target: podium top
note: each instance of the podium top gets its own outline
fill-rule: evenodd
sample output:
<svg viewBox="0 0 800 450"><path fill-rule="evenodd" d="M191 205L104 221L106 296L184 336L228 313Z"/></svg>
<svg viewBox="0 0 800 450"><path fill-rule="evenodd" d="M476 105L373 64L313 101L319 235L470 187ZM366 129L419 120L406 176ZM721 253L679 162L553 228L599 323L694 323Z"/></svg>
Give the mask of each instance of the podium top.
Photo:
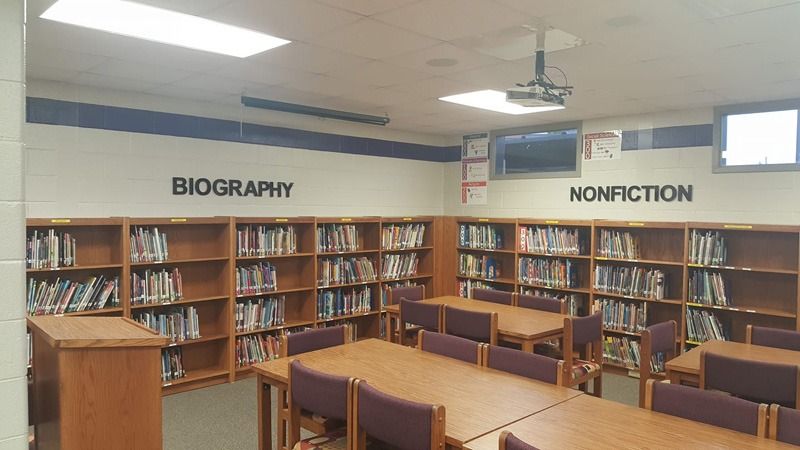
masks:
<svg viewBox="0 0 800 450"><path fill-rule="evenodd" d="M127 318L117 317L70 317L37 316L28 318L28 325L35 333L39 333L50 346L60 348L97 348L120 347L158 347L168 344L168 338L160 335L156 332Z"/></svg>

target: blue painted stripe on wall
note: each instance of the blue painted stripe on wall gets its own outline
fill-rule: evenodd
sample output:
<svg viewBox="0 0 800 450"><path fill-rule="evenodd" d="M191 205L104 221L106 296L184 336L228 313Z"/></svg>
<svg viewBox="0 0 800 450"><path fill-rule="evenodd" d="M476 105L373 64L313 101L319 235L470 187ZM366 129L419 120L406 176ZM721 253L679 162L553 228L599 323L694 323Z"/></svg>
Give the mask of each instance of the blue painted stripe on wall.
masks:
<svg viewBox="0 0 800 450"><path fill-rule="evenodd" d="M438 162L460 161L460 146L442 147L309 131L186 115L33 97L27 97L27 122L34 123L80 127L225 141L364 155Z"/></svg>

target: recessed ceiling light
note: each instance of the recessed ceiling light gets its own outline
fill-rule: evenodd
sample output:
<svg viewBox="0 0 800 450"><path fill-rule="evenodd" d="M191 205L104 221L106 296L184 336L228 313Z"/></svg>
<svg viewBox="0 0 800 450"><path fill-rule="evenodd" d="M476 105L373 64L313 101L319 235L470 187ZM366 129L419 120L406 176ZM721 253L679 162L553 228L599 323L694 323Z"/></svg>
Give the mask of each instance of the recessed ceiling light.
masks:
<svg viewBox="0 0 800 450"><path fill-rule="evenodd" d="M42 18L141 39L243 58L289 43L289 41L262 33L186 14L122 0L59 0L40 16Z"/></svg>
<svg viewBox="0 0 800 450"><path fill-rule="evenodd" d="M563 109L563 106L558 105L535 107L525 107L515 104L507 102L505 93L494 90L483 90L453 95L439 98L439 100L492 111L516 115L535 113Z"/></svg>

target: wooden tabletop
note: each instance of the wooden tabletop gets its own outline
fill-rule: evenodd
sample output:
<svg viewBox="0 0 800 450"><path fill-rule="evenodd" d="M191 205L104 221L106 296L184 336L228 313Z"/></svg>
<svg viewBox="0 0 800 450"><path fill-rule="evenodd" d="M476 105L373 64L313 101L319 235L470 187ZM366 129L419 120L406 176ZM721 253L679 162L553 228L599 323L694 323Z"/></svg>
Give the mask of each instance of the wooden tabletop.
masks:
<svg viewBox="0 0 800 450"><path fill-rule="evenodd" d="M147 347L154 346L159 347L168 343L168 338L127 318L115 317L72 317L37 316L28 318L28 326L41 335L50 346L64 348L107 347Z"/></svg>
<svg viewBox="0 0 800 450"><path fill-rule="evenodd" d="M581 394L577 391L536 381L415 349L375 339L371 339L302 354L295 356L308 367L329 373L360 378L383 391L409 400L445 406L447 443L458 446L469 440ZM286 384L290 357L253 365L254 371L273 381Z"/></svg>
<svg viewBox="0 0 800 450"><path fill-rule="evenodd" d="M536 339L553 336L562 333L566 315L477 300L463 298L455 296L443 296L421 300L425 303L441 304L474 311L498 313L498 333L505 336L511 336L523 339ZM399 304L385 306L385 310L390 313L399 314Z"/></svg>
<svg viewBox="0 0 800 450"><path fill-rule="evenodd" d="M711 340L665 363L667 371L671 371L692 374L699 374L700 362L700 351L704 350L727 356L757 361L800 365L800 352L776 348L726 341Z"/></svg>
<svg viewBox="0 0 800 450"><path fill-rule="evenodd" d="M798 449L793 446L775 441L664 414L586 395L582 395L509 425L465 444L467 450L494 450L498 448L499 436L502 430L511 431L515 436L542 450L559 449L663 449L672 448L709 450L714 449Z"/></svg>

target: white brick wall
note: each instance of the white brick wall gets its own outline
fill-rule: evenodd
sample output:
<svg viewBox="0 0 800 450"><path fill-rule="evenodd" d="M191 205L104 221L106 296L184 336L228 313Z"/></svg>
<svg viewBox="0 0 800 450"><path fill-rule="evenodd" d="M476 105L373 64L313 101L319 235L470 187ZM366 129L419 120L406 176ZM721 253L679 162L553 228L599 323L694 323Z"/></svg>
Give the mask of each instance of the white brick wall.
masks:
<svg viewBox="0 0 800 450"><path fill-rule="evenodd" d="M24 231L23 148L22 139L25 89L24 80L24 2L16 1L0 1L0 229L3 233L3 238L0 242L0 282L4 295L0 296L0 400L0 450L21 450L27 448L27 413L26 348L24 310L22 303L24 288Z"/></svg>

